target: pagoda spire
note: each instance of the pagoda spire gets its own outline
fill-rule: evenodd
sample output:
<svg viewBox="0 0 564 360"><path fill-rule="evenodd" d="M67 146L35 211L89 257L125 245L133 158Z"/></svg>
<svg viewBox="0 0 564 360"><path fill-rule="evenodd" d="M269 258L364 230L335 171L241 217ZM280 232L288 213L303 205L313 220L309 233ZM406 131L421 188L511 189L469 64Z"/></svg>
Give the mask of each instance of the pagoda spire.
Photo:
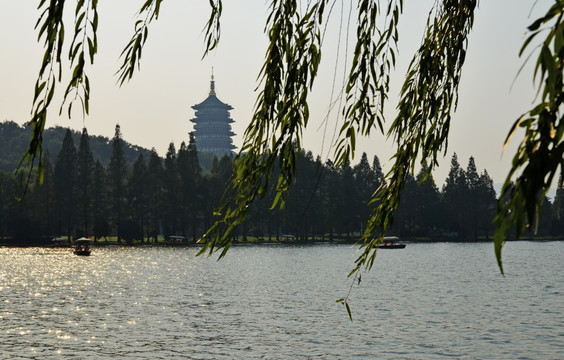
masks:
<svg viewBox="0 0 564 360"><path fill-rule="evenodd" d="M215 88L215 84L213 72L213 68L212 66L212 71L210 85L210 91L209 95L216 95Z"/></svg>

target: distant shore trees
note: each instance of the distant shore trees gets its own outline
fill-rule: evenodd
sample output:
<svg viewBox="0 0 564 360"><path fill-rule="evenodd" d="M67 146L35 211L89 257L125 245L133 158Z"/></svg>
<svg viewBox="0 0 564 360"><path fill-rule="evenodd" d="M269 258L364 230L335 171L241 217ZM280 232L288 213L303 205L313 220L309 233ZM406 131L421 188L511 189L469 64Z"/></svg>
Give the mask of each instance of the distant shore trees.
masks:
<svg viewBox="0 0 564 360"><path fill-rule="evenodd" d="M53 167L48 153L44 154L44 177L41 186L38 179L30 188L28 196L19 202L13 197L17 184L15 175L0 172L0 238L17 243L37 243L58 236L103 238L111 235L128 244L134 241L156 242L158 236L182 235L191 241L198 240L215 220L214 211L221 202L233 170L233 157L214 158L208 172L202 170L193 136L177 150L171 143L163 160L153 148L147 159L141 151L130 166L124 160L122 135L118 124L111 144L111 156L106 166L92 155L89 133L83 129L77 151L70 130L66 131ZM287 194L285 207L281 210L270 210L277 191L271 186L265 197L251 204L248 220L233 231L233 236L243 241L249 237L274 241L290 236L300 241L321 240L356 240L364 232L366 215L378 204L366 202L367 196L385 182L378 156L371 160L363 153L358 164L337 168L329 161L324 163L310 152L301 150L297 153L296 164L299 172ZM478 173L474 159L470 156L466 169L461 168L456 154L452 156L449 174L440 190L424 166L415 177L409 176L390 233L404 238L433 240L470 241L488 239L493 235L496 198L493 182L486 170ZM552 203L545 198L538 234L544 236L563 236L564 192L560 186Z"/></svg>

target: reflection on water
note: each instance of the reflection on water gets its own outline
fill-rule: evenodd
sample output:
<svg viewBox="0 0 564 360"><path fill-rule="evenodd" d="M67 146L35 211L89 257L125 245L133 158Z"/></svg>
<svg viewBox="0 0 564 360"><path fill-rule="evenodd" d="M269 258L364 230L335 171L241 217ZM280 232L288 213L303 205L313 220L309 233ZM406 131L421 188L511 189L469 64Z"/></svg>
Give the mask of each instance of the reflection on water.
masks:
<svg viewBox="0 0 564 360"><path fill-rule="evenodd" d="M232 248L225 259L218 262L213 258L195 258L195 248L95 248L92 257L75 257L69 249L17 248L0 248L0 357L39 358L180 358L199 359L266 358L289 359L332 358L434 359L438 358L493 359L533 358L558 359L564 350L564 285L560 279L564 266L564 242L517 242L506 245L504 258L507 275L502 277L496 267L491 244L410 244L403 250L381 252L372 271L363 275L360 287L353 288L350 299L354 320L350 322L342 305L334 301L347 294L351 281L346 277L355 257L355 248L324 245L305 247L264 246Z"/></svg>

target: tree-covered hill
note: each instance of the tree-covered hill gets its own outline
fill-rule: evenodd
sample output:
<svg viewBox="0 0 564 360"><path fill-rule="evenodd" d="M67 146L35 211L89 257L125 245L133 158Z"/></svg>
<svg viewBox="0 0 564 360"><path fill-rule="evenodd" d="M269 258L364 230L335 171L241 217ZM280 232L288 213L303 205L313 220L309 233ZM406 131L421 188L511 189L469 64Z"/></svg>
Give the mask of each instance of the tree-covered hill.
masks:
<svg viewBox="0 0 564 360"><path fill-rule="evenodd" d="M12 121L0 122L0 172L11 172L17 167L22 156L27 148L31 134L32 128L28 126L22 126ZM49 128L45 130L43 144L45 152L48 149L52 163L61 149L62 142L66 128L58 126L53 128ZM104 166L106 166L111 156L111 139L103 136L90 135L90 144L94 159L99 159ZM142 147L125 142L124 153L128 167L130 167L141 152L145 158L149 158L150 151ZM80 137L80 132L72 131L73 142L78 146Z"/></svg>

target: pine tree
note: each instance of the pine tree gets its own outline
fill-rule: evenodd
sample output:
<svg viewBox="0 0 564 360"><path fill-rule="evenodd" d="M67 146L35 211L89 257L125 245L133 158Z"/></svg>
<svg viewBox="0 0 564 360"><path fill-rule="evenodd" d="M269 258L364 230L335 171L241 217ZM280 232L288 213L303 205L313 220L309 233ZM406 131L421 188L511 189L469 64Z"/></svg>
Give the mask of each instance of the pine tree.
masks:
<svg viewBox="0 0 564 360"><path fill-rule="evenodd" d="M478 204L477 216L479 229L482 229L486 238L489 238L490 231L493 232L493 220L495 216L497 196L493 185L493 181L486 170L484 170L479 179Z"/></svg>
<svg viewBox="0 0 564 360"><path fill-rule="evenodd" d="M311 205L315 200L317 195L316 188L317 179L318 175L315 166L313 155L310 151L307 152L302 150L298 152L296 162L299 174L294 180L294 184L287 194L286 205L283 210L285 215L287 234L295 236L298 240L307 241L310 237L312 233L313 214L315 210Z"/></svg>
<svg viewBox="0 0 564 360"><path fill-rule="evenodd" d="M416 196L412 205L413 206L417 215L417 223L416 227L420 230L420 235L427 236L441 227L443 222L444 214L440 198L440 193L432 176L424 177L428 169L426 163L421 169L416 178L417 187L416 192Z"/></svg>
<svg viewBox="0 0 564 360"><path fill-rule="evenodd" d="M353 169L353 174L355 183L354 188L356 191L355 198L350 200L354 201L357 206L355 206L359 221L368 218L370 209L367 202L371 197L372 193L377 190L377 180L368 161L366 153L363 153L360 161ZM364 225L360 231L364 232Z"/></svg>
<svg viewBox="0 0 564 360"><path fill-rule="evenodd" d="M126 194L125 191L125 182L127 178L127 169L124 152L124 143L119 124L115 128L115 134L112 140L112 153L109 164L108 170L109 180L110 200L112 212L114 219L114 226L116 230L118 243L121 241L121 231L124 202Z"/></svg>
<svg viewBox="0 0 564 360"><path fill-rule="evenodd" d="M340 227L340 232L346 234L348 239L353 232L360 232L362 219L361 219L357 210L360 204L358 196L355 189L353 170L348 161L338 172L339 176L339 181L338 185L339 189L337 198L338 206L338 224Z"/></svg>
<svg viewBox="0 0 564 360"><path fill-rule="evenodd" d="M340 215L338 199L340 195L340 190L338 186L339 182L339 174L333 163L330 160L326 160L323 180L321 183L321 192L323 195L323 199L321 200L323 211L323 217L326 221L327 227L327 231L329 234L329 240L333 241L335 236L339 229L337 225Z"/></svg>
<svg viewBox="0 0 564 360"><path fill-rule="evenodd" d="M70 239L73 235L74 227L73 227L76 208L76 178L77 156L76 150L72 136L71 130L67 129L64 136L61 149L55 161L54 176L54 182L58 223L57 229L60 234L66 233Z"/></svg>
<svg viewBox="0 0 564 360"><path fill-rule="evenodd" d="M379 158L375 155L373 159L372 168L373 175L376 189L378 189L382 184L384 180L384 176L380 163Z"/></svg>
<svg viewBox="0 0 564 360"><path fill-rule="evenodd" d="M4 172L0 172L0 239L4 240L3 239L8 236L9 210L14 201L14 180L12 175Z"/></svg>
<svg viewBox="0 0 564 360"><path fill-rule="evenodd" d="M177 164L179 173L180 187L182 201L180 205L181 211L181 217L180 221L183 235L185 236L190 231L193 241L196 241L197 217L200 208L198 205L198 197L201 179L201 169L197 154L197 150L194 138L190 133L190 142L187 147L183 141L178 152Z"/></svg>
<svg viewBox="0 0 564 360"><path fill-rule="evenodd" d="M148 233L150 237L152 236L154 241L156 242L158 238L158 234L161 233L160 225L162 221L163 205L163 181L164 173L161 159L154 148L151 151L149 161L146 182L147 180L148 202L148 210L149 224Z"/></svg>
<svg viewBox="0 0 564 360"><path fill-rule="evenodd" d="M448 219L447 227L452 231L456 232L459 238L464 239L464 224L465 220L460 207L464 205L466 189L466 181L464 172L460 166L456 153L454 153L451 162L451 167L442 190L442 197Z"/></svg>
<svg viewBox="0 0 564 360"><path fill-rule="evenodd" d="M147 220L147 212L148 202L147 198L148 194L147 187L147 169L144 158L141 152L133 165L132 171L129 177L127 185L128 193L128 201L130 212L128 220L130 233L130 238L137 238L143 241L145 237L145 232Z"/></svg>
<svg viewBox="0 0 564 360"><path fill-rule="evenodd" d="M53 166L51 162L48 148L43 155L43 179L36 178L32 191L26 199L29 206L29 214L36 224L38 231L41 236L51 236L55 235L54 222L55 204L54 173Z"/></svg>
<svg viewBox="0 0 564 360"><path fill-rule="evenodd" d="M77 173L77 199L78 209L77 213L78 223L82 228L82 236L88 236L91 226L92 211L91 207L92 203L93 174L94 168L94 161L90 145L90 140L86 128L84 128L81 135L78 154Z"/></svg>
<svg viewBox="0 0 564 360"><path fill-rule="evenodd" d="M402 195L400 200L400 204L394 216L394 222L392 226L393 234L399 236L406 235L413 236L417 234L418 229L416 228L417 220L417 212L415 206L412 206L416 203L417 193L417 183L412 175L408 175Z"/></svg>
<svg viewBox="0 0 564 360"><path fill-rule="evenodd" d="M464 195L464 200L461 207L461 211L463 212L463 218L465 219L464 226L467 230L471 232L474 240L478 239L480 197L480 177L477 171L474 159L471 155L465 172L466 184L467 189Z"/></svg>
<svg viewBox="0 0 564 360"><path fill-rule="evenodd" d="M540 204L540 209L538 213L538 221L535 223L529 225L534 235L543 236L550 234L551 230L551 221L552 223L551 215L553 211L552 209L553 205L548 197L544 196L543 200Z"/></svg>
<svg viewBox="0 0 564 360"><path fill-rule="evenodd" d="M99 160L96 160L93 171L92 206L92 210L94 218L94 241L101 237L105 237L109 235L109 231L108 212L109 208L108 199L109 194L107 178L107 172Z"/></svg>
<svg viewBox="0 0 564 360"><path fill-rule="evenodd" d="M215 155L212 161L212 165L207 178L207 189L205 190L206 196L205 201L206 215L206 227L211 223L212 219L210 215L217 207L219 205L233 170L233 166L231 157L225 155L219 159Z"/></svg>
<svg viewBox="0 0 564 360"><path fill-rule="evenodd" d="M165 203L164 206L165 211L164 224L165 225L164 230L166 236L173 235L177 235L178 228L179 210L180 203L179 194L179 176L177 162L177 155L175 147L173 143L170 143L164 161L164 169L163 186Z"/></svg>

